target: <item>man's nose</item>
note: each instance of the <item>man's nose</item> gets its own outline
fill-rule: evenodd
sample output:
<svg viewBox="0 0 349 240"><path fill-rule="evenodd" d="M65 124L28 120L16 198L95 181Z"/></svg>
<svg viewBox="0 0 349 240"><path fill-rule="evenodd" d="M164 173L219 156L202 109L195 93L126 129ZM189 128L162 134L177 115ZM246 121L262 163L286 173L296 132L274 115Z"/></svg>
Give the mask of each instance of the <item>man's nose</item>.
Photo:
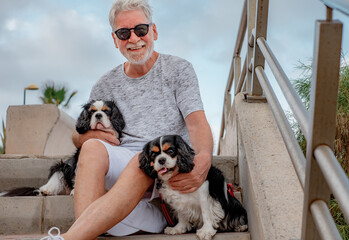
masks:
<svg viewBox="0 0 349 240"><path fill-rule="evenodd" d="M129 42L134 43L138 42L140 39L141 38L137 36L134 32L134 30L131 30L131 35L129 39Z"/></svg>

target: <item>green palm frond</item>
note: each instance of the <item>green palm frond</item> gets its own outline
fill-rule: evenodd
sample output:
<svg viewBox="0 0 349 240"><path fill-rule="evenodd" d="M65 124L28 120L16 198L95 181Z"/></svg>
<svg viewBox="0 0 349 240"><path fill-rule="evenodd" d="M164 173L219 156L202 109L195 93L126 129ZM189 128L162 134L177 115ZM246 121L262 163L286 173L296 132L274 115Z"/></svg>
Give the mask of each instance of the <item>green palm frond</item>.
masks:
<svg viewBox="0 0 349 240"><path fill-rule="evenodd" d="M68 89L64 86L59 86L57 87L53 81L48 81L42 89L43 89L42 94L43 94L40 98L44 104L54 104L57 106L62 106L68 109L71 98L77 93L77 91L74 91L69 97L67 101L63 104L65 100L68 93Z"/></svg>
<svg viewBox="0 0 349 240"><path fill-rule="evenodd" d="M69 105L70 101L74 95L75 96L77 93L77 91L74 91L69 97L65 104L64 105L65 108L69 108Z"/></svg>

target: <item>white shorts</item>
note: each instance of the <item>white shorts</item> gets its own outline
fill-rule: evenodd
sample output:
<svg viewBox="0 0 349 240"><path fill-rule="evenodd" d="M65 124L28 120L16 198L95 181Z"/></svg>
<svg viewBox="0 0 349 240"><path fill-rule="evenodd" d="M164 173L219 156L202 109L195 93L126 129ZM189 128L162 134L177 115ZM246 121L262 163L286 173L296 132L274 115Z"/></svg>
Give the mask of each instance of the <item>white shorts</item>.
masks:
<svg viewBox="0 0 349 240"><path fill-rule="evenodd" d="M141 231L149 232L154 233L158 233L162 231L167 224L165 219L161 211L155 206L148 202L157 195L156 190L153 190L152 197L144 197L139 203L136 207L126 218L106 232L112 235L117 236L123 236L132 234ZM109 155L109 169L107 174L105 178L105 187L109 190L115 183L123 170L134 155L139 152L132 151L127 148L118 146L113 146L105 142L101 141L104 145Z"/></svg>

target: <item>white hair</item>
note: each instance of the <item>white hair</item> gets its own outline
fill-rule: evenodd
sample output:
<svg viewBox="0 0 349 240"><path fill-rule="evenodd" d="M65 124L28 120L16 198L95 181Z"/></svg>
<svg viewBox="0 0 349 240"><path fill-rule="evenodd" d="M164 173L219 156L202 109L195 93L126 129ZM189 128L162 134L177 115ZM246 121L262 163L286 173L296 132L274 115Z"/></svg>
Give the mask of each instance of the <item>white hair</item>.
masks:
<svg viewBox="0 0 349 240"><path fill-rule="evenodd" d="M113 4L109 13L109 21L113 31L116 30L115 25L115 18L117 14L124 11L135 10L142 10L145 15L149 23L152 22L152 10L147 0L116 0Z"/></svg>

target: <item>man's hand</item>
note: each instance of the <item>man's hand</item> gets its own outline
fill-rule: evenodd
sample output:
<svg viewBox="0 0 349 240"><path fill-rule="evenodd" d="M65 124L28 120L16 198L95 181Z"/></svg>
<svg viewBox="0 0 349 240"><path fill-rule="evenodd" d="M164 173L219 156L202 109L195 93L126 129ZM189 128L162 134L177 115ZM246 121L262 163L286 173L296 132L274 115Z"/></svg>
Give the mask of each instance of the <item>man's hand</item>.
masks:
<svg viewBox="0 0 349 240"><path fill-rule="evenodd" d="M211 166L211 162L212 156L210 155L199 154L194 157L194 163L195 165L193 170L189 173L180 173L176 175L169 179L169 182L173 190L176 190L182 193L190 193L196 191L203 183L206 179L209 170Z"/></svg>
<svg viewBox="0 0 349 240"><path fill-rule="evenodd" d="M77 148L81 147L83 143L92 138L99 139L108 143L114 146L118 146L120 143L119 139L116 136L116 135L111 132L108 132L100 130L89 130L89 131L83 134L79 134L75 131L73 134L73 140L74 144Z"/></svg>

